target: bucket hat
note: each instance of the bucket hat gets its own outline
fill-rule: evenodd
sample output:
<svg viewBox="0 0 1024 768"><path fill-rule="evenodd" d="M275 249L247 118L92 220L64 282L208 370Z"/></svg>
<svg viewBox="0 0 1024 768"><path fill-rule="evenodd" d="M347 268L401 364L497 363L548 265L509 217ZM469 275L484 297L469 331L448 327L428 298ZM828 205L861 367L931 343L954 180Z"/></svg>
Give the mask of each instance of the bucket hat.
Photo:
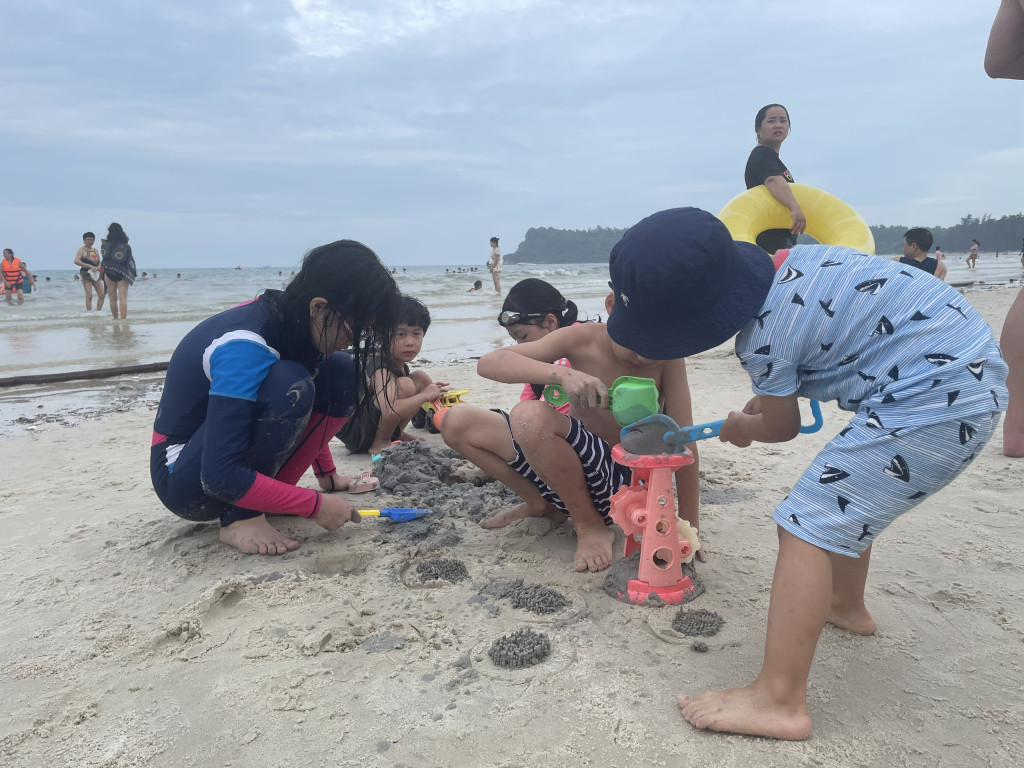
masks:
<svg viewBox="0 0 1024 768"><path fill-rule="evenodd" d="M757 314L769 291L775 272L772 258L757 245L733 240L726 226L713 215L696 207L668 209L648 216L629 229L611 251L609 268L615 305L607 321L607 331L613 341L648 359L663 360L685 357L718 346L733 336Z"/></svg>

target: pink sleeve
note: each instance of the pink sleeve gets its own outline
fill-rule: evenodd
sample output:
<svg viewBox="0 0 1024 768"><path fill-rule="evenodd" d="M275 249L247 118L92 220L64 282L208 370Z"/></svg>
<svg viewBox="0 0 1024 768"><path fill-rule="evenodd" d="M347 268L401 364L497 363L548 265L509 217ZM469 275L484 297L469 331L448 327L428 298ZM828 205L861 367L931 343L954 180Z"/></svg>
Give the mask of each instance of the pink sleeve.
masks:
<svg viewBox="0 0 1024 768"><path fill-rule="evenodd" d="M262 474L257 473L255 482L241 499L235 502L236 506L256 511L295 515L308 518L314 517L320 509L321 499L320 492L282 482Z"/></svg>

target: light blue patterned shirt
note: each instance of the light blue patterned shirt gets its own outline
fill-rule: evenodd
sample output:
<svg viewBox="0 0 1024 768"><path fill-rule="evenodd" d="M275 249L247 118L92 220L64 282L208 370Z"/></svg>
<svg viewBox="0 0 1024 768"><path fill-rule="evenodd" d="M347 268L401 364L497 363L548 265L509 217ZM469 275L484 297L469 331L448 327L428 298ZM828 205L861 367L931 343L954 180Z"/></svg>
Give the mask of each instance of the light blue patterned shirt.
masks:
<svg viewBox="0 0 1024 768"><path fill-rule="evenodd" d="M921 425L1005 409L1008 397L1005 384L1007 369L989 326L962 294L925 271L838 246L795 246L779 270L761 310L736 336L736 353L749 374L756 394L783 396L795 394L820 401L836 400L841 409L866 413L872 427L893 428Z"/></svg>

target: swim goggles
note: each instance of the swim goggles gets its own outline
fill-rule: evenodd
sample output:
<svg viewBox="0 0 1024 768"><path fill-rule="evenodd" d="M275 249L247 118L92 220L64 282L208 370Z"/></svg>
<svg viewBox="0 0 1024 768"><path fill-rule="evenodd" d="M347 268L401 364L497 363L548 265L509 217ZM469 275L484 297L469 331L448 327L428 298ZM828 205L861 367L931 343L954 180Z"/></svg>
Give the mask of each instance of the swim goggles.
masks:
<svg viewBox="0 0 1024 768"><path fill-rule="evenodd" d="M503 327L508 325L522 322L529 319L534 319L543 318L552 313L548 312L532 312L504 311L498 315L498 323Z"/></svg>

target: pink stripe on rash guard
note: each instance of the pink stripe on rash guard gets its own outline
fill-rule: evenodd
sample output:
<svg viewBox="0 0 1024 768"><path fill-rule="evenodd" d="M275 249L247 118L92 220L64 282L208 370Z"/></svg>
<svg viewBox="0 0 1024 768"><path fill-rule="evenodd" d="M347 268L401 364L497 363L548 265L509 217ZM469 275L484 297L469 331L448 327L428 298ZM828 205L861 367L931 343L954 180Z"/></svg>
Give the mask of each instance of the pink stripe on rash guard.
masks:
<svg viewBox="0 0 1024 768"><path fill-rule="evenodd" d="M152 437L151 446L160 444L167 441L167 437L158 433L154 431Z"/></svg>
<svg viewBox="0 0 1024 768"><path fill-rule="evenodd" d="M295 484L312 464L318 477L334 474L336 469L328 444L347 420L347 417L329 417L323 414L313 413L298 446L291 457L277 475L277 479L284 483Z"/></svg>
<svg viewBox="0 0 1024 768"><path fill-rule="evenodd" d="M306 488L299 488L292 484L285 483L262 474L257 474L255 482L241 499L235 502L236 506L255 511L279 514L289 514L310 518L316 515L320 508L321 500L320 492Z"/></svg>

